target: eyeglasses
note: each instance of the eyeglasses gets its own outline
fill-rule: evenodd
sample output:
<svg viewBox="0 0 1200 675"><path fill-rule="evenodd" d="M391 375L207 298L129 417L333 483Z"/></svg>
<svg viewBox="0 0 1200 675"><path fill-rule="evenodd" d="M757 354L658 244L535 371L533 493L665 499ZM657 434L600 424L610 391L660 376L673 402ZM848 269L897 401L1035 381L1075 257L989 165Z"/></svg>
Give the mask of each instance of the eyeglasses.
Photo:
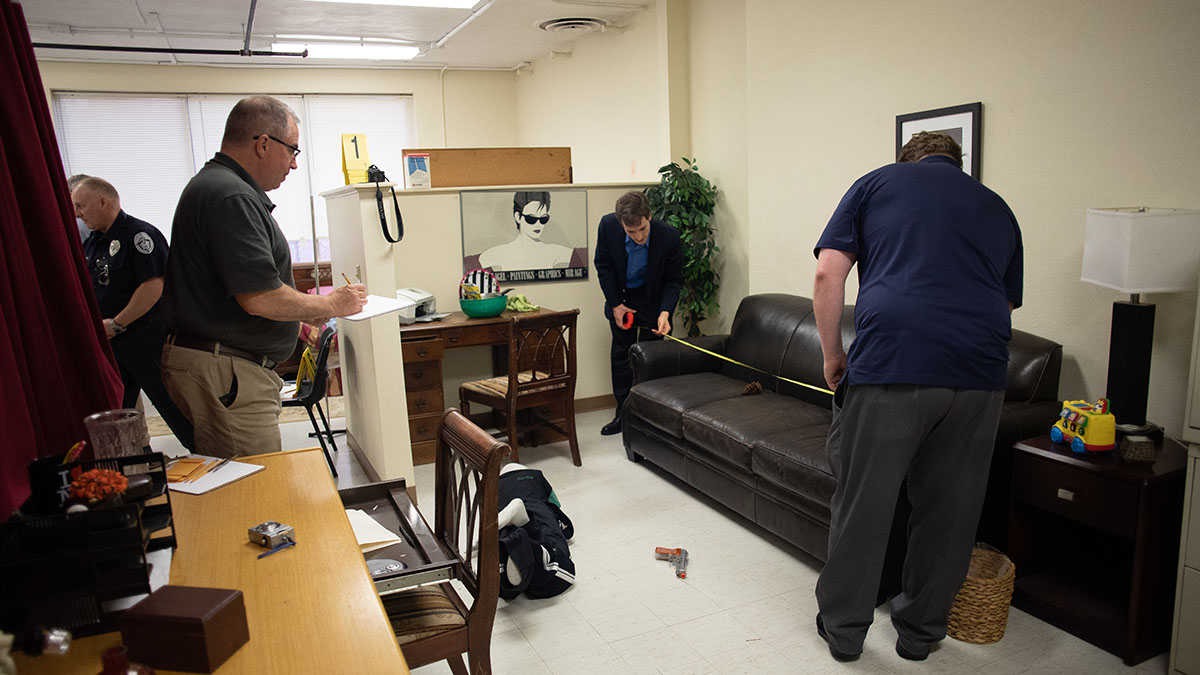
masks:
<svg viewBox="0 0 1200 675"><path fill-rule="evenodd" d="M548 215L542 216L540 217L532 215L526 214L521 214L527 224L533 224L538 223L545 224L549 222L550 216Z"/></svg>
<svg viewBox="0 0 1200 675"><path fill-rule="evenodd" d="M260 136L265 136L291 150L293 159L297 157L301 152L300 148L285 142L269 134L261 134L255 137L256 141Z"/></svg>

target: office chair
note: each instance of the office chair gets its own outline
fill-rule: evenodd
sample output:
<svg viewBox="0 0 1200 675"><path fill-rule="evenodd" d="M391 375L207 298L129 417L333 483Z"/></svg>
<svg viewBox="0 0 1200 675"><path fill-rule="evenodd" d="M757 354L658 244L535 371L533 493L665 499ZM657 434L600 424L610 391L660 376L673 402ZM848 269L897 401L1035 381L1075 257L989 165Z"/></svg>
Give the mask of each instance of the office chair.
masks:
<svg viewBox="0 0 1200 675"><path fill-rule="evenodd" d="M281 399L282 407L304 407L310 419L325 456L332 475L336 478L338 474L328 448L332 447L334 452L338 451L328 420L320 403L326 394L328 373L327 364L333 340L338 332L331 327L325 327L320 335L318 345L318 354L315 365L315 371L311 379L303 379L298 382L295 394L290 398ZM324 427L324 431L318 426L317 419L313 412L315 408ZM324 440L328 437L328 446Z"/></svg>

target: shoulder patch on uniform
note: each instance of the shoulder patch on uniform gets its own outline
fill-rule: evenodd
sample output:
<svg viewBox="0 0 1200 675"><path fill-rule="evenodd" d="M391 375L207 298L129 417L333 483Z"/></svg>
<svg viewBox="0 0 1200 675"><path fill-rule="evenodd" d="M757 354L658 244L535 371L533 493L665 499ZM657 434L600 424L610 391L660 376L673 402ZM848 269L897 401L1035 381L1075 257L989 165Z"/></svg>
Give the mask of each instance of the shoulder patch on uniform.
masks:
<svg viewBox="0 0 1200 675"><path fill-rule="evenodd" d="M135 248L142 254L151 254L154 250L154 240L145 232L139 232L134 236L133 243Z"/></svg>
<svg viewBox="0 0 1200 675"><path fill-rule="evenodd" d="M120 251L121 245L120 240L111 240L109 247L109 257L114 256Z"/></svg>

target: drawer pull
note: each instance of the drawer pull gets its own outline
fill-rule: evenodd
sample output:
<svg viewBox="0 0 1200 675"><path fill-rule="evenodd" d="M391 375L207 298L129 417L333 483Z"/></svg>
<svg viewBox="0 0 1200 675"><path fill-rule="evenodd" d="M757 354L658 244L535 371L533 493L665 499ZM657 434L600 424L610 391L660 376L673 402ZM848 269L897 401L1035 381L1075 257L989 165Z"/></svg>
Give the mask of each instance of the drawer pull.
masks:
<svg viewBox="0 0 1200 675"><path fill-rule="evenodd" d="M1057 498L1067 501L1074 501L1075 496L1074 492L1060 487L1057 491Z"/></svg>
<svg viewBox="0 0 1200 675"><path fill-rule="evenodd" d="M423 371L418 371L411 373L411 377L415 380L419 380L423 377L424 373Z"/></svg>
<svg viewBox="0 0 1200 675"><path fill-rule="evenodd" d="M421 399L416 402L416 406L419 410L425 408L427 404L427 402L425 399Z"/></svg>
<svg viewBox="0 0 1200 675"><path fill-rule="evenodd" d="M416 352L417 356L421 358L425 358L429 353L428 349L423 347L417 349Z"/></svg>
<svg viewBox="0 0 1200 675"><path fill-rule="evenodd" d="M452 343L457 343L459 340L461 336L459 335L452 335L448 337L448 341Z"/></svg>

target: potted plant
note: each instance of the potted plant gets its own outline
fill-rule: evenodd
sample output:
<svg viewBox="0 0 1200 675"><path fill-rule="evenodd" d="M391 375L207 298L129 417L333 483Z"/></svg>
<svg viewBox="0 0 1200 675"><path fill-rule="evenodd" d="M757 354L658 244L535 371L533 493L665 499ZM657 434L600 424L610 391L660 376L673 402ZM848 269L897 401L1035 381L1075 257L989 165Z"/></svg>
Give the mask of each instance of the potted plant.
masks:
<svg viewBox="0 0 1200 675"><path fill-rule="evenodd" d="M679 305L689 338L700 334L699 324L719 311L717 296L720 275L714 270L714 256L720 250L714 240L714 229L711 223L717 195L717 188L699 173L695 160L683 157L684 166L674 162L659 168L660 184L645 190L655 216L675 228L680 233L683 256L683 281Z"/></svg>

